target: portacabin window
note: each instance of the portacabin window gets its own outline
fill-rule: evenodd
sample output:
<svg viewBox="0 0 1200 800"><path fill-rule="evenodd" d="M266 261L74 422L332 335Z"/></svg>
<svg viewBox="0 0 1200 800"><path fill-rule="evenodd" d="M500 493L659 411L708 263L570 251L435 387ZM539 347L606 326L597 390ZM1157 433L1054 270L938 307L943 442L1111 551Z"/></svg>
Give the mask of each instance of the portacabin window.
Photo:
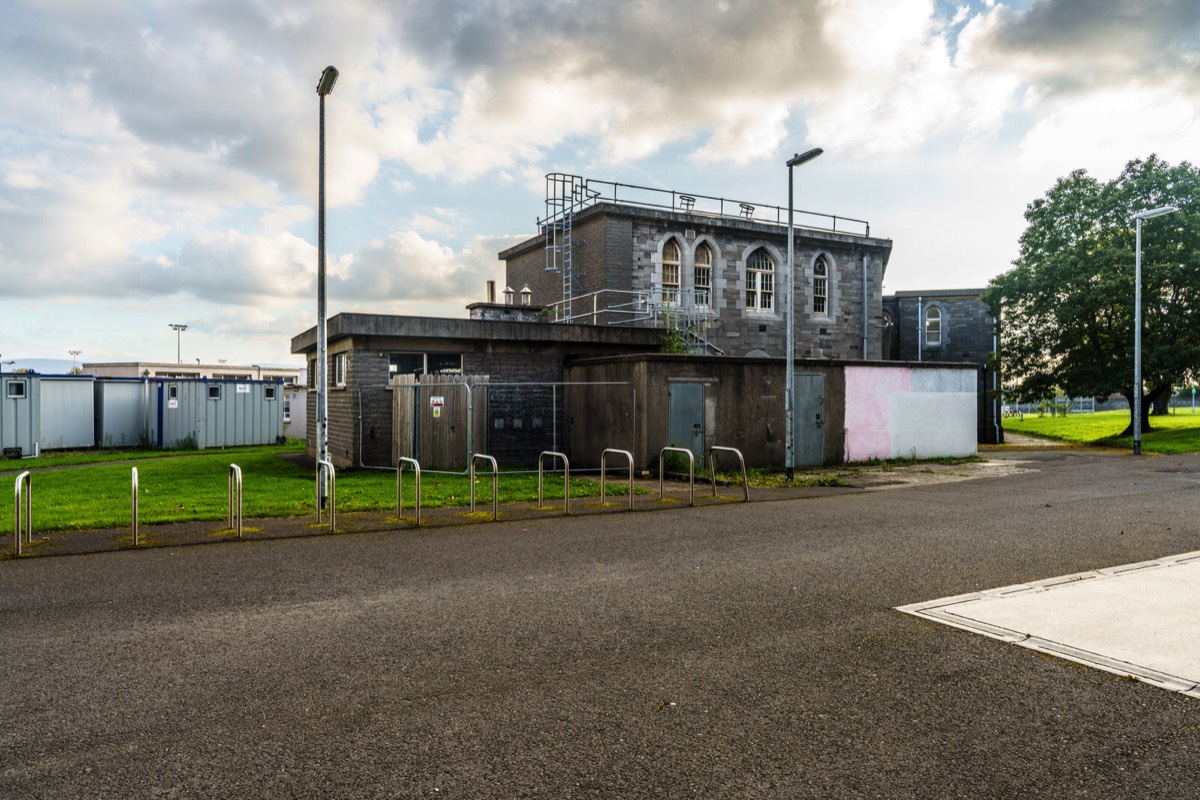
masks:
<svg viewBox="0 0 1200 800"><path fill-rule="evenodd" d="M264 387L264 399L267 401L276 401L276 387L268 385Z"/></svg>
<svg viewBox="0 0 1200 800"><path fill-rule="evenodd" d="M747 310L764 311L773 311L775 264L774 260L765 249L760 248L751 253L747 261L746 286L746 306Z"/></svg>
<svg viewBox="0 0 1200 800"><path fill-rule="evenodd" d="M207 394L209 400L220 400L222 396L222 386L218 384L210 384L208 387Z"/></svg>
<svg viewBox="0 0 1200 800"><path fill-rule="evenodd" d="M11 380L6 382L5 397L12 399L24 399L27 395L27 382L24 380Z"/></svg>

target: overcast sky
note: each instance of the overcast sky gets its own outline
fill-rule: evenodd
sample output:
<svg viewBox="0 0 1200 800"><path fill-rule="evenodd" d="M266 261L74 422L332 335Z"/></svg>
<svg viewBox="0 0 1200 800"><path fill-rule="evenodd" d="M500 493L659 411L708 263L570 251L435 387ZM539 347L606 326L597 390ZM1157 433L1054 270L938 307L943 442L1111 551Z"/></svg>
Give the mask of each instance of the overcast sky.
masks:
<svg viewBox="0 0 1200 800"><path fill-rule="evenodd" d="M0 359L81 356L83 361L176 359L175 323L184 323L182 358L192 362L299 363L289 352L290 337L315 324L318 77L328 63L342 74L327 104L329 310L464 317L466 303L485 299L485 280L504 281L497 251L534 233L543 209L544 174L551 171L768 204L787 204L787 157L818 145L826 154L796 171L796 207L869 220L873 234L895 241L884 291L981 287L1014 259L1025 206L1076 167L1107 180L1130 159L1156 153L1170 162L1195 161L1200 131L1200 3L1182 0L363 0L6 0L0 44Z"/></svg>

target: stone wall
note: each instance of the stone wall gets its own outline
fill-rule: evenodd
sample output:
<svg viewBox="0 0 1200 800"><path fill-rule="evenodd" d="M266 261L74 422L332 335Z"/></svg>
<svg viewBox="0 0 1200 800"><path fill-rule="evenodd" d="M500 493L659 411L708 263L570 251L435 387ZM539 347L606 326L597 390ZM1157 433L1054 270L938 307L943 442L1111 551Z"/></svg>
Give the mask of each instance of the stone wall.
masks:
<svg viewBox="0 0 1200 800"><path fill-rule="evenodd" d="M600 203L577 213L573 249L576 274L580 277L575 297L603 288L611 291L599 300L599 308L631 301L630 292L643 292L653 303L662 304L662 254L665 243L674 237L681 249L679 299L660 307L658 319L634 324L665 326L666 313L696 319L700 336L727 355L783 356L786 348L786 330L781 279L785 276L787 259L787 229L783 226L745 219ZM796 304L795 340L797 358L881 358L881 285L891 241L797 227L793 284ZM558 273L545 273L545 237L540 235L500 254L506 263L507 283L517 291L529 284L535 305L561 301L562 281ZM747 308L747 259L757 248L764 248L774 262L774 301L770 309ZM703 243L715 253L709 306L693 309L695 253ZM816 314L812 300L814 266L822 255L829 265L827 311ZM591 308L590 298L575 301L575 316ZM601 325L622 322L629 318L613 315L596 319ZM864 342L864 313L868 326ZM864 307L864 271L867 289Z"/></svg>

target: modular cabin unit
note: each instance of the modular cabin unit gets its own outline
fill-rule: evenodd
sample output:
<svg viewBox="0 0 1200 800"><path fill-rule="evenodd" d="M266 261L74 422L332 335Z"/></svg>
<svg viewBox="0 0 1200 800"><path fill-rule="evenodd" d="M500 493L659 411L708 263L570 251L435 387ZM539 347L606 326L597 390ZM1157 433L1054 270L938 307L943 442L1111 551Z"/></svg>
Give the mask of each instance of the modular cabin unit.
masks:
<svg viewBox="0 0 1200 800"><path fill-rule="evenodd" d="M102 447L130 447L143 445L149 441L147 412L151 387L149 381L138 379L96 379L94 386L94 406L95 410L94 427L95 444Z"/></svg>
<svg viewBox="0 0 1200 800"><path fill-rule="evenodd" d="M157 379L151 383L148 440L150 445L166 449L194 447L201 449L276 443L283 434L282 385L276 382L246 381Z"/></svg>
<svg viewBox="0 0 1200 800"><path fill-rule="evenodd" d="M94 404L94 377L71 375L67 376L42 376L40 380L40 427L39 446L41 450L91 448L95 443Z"/></svg>
<svg viewBox="0 0 1200 800"><path fill-rule="evenodd" d="M40 430L40 405L41 379L37 375L14 373L0 373L0 445L6 458L37 455Z"/></svg>

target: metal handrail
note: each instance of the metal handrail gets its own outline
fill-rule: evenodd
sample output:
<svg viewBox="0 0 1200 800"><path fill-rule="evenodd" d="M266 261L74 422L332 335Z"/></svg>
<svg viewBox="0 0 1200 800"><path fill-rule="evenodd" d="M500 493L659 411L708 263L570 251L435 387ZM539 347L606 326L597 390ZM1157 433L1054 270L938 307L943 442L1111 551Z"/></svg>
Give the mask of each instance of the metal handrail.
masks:
<svg viewBox="0 0 1200 800"><path fill-rule="evenodd" d="M718 446L712 446L709 450L708 456L709 468L712 481L713 496L717 496L716 485L715 456L716 451L729 452L734 454L738 457L741 472L744 491L744 501L749 502L750 498L748 484L748 479L743 455L738 449L730 447Z"/></svg>
<svg viewBox="0 0 1200 800"><path fill-rule="evenodd" d="M477 460L486 460L492 465L493 485L493 520L498 520L498 466L495 458L491 456L483 454L472 454L469 470L470 496L471 510L472 514L476 510L475 491L475 464Z"/></svg>
<svg viewBox="0 0 1200 800"><path fill-rule="evenodd" d="M664 461L664 457L667 452L674 452L683 453L688 456L689 464L689 472L690 506L695 504L694 482L695 472L695 459L694 455L690 449L677 447L664 447L660 452L658 465L658 469L660 489L660 500L664 499L663 465Z"/></svg>
<svg viewBox="0 0 1200 800"><path fill-rule="evenodd" d="M540 509L543 505L543 496L544 459L548 456L562 459L564 466L564 515L569 515L570 511L569 483L570 467L568 458L564 453L553 451L544 451L539 455L538 466L538 506Z"/></svg>
<svg viewBox="0 0 1200 800"><path fill-rule="evenodd" d="M228 479L228 509L227 524L231 529L235 527L235 520L237 537L242 539L243 501L243 495L242 472L239 466L235 464L230 464ZM235 492L236 494L236 517L235 514Z"/></svg>
<svg viewBox="0 0 1200 800"><path fill-rule="evenodd" d="M331 461L318 460L316 467L316 490L317 524L322 523L323 510L321 501L322 497L322 475L327 473L329 482L329 517L330 531L335 533L336 509L336 470Z"/></svg>
<svg viewBox="0 0 1200 800"><path fill-rule="evenodd" d="M421 470L418 460L408 457L400 457L397 463L396 515L399 520L402 514L402 481L403 465L407 463L412 465L415 471L415 525L420 526L421 505L420 501L421 493Z"/></svg>
<svg viewBox="0 0 1200 800"><path fill-rule="evenodd" d="M27 470L22 472L16 477L14 487L14 522L15 554L18 558L22 553L22 515L21 511L23 499L25 508L24 525L28 541L32 544L32 505L31 472Z"/></svg>
<svg viewBox="0 0 1200 800"><path fill-rule="evenodd" d="M634 510L634 461L632 453L628 451L617 449L605 449L602 453L600 471L601 474L600 483L601 492L600 499L602 506L605 502L605 489L606 461L608 454L621 455L627 458L629 465L629 509Z"/></svg>
<svg viewBox="0 0 1200 800"><path fill-rule="evenodd" d="M680 210L692 215L747 219L745 208L750 207L754 216L763 211L763 217L753 221L786 226L788 211L786 207L688 192L684 192L588 178L584 182L584 197L571 203L569 207L538 221L539 226L552 223L566 211L577 211L599 202L610 202L620 205L649 208ZM813 229L838 232L840 223L854 223L854 227L862 226L864 236L870 236L870 223L865 220L831 214L795 209L793 213L823 223L803 226ZM846 224L842 224L841 232L848 232ZM645 197L636 197L640 193Z"/></svg>
<svg viewBox="0 0 1200 800"><path fill-rule="evenodd" d="M131 467L131 526L132 540L134 547L137 547L139 542L139 484L138 471L137 467Z"/></svg>

